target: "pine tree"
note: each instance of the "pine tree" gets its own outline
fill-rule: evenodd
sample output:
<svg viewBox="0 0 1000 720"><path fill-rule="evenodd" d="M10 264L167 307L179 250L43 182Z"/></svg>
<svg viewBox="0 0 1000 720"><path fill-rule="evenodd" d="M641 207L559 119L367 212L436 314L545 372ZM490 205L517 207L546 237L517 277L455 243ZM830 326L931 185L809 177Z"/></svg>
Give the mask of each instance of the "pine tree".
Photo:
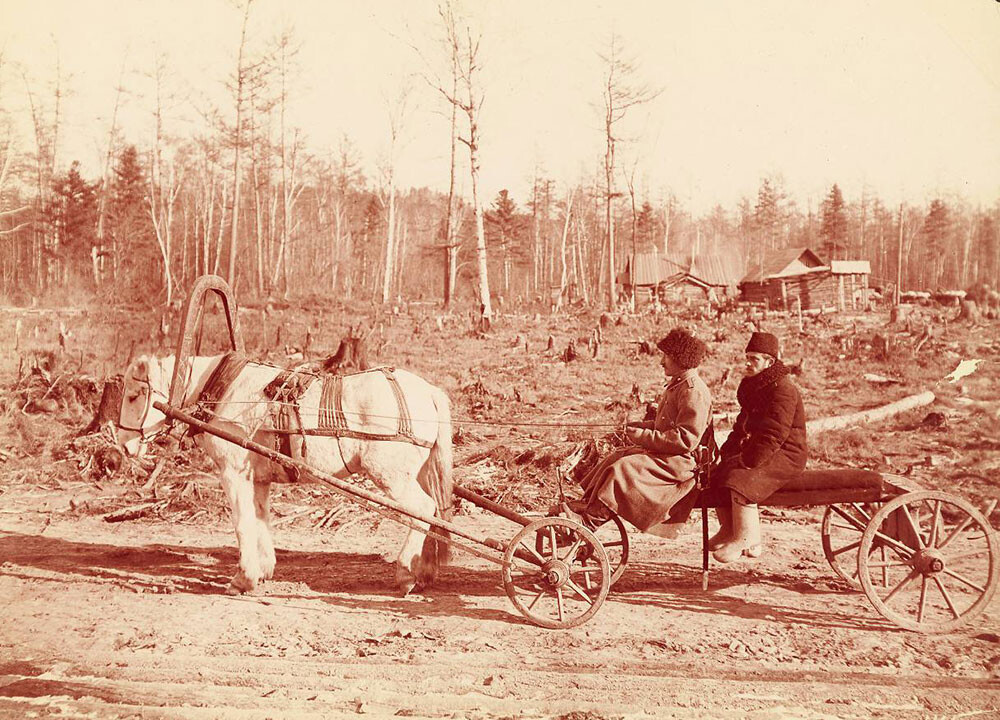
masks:
<svg viewBox="0 0 1000 720"><path fill-rule="evenodd" d="M89 255L96 242L96 226L98 214L97 184L88 182L81 176L79 161L74 161L65 175L56 177L52 183L53 195L46 217L52 230L51 246L66 268L70 268L79 276L87 276L89 265Z"/></svg>
<svg viewBox="0 0 1000 720"><path fill-rule="evenodd" d="M111 215L111 231L121 252L127 251L131 242L140 234L148 236L148 219L147 196L143 169L139 161L138 152L134 145L128 145L122 151L115 166L112 190Z"/></svg>
<svg viewBox="0 0 1000 720"><path fill-rule="evenodd" d="M1000 286L1000 229L992 217L986 215L978 226L976 236L976 249L980 258L978 278L978 282L987 284L994 288Z"/></svg>
<svg viewBox="0 0 1000 720"><path fill-rule="evenodd" d="M847 210L839 185L834 184L822 204L822 216L820 232L821 247L826 260L842 259L847 246L848 225Z"/></svg>
<svg viewBox="0 0 1000 720"><path fill-rule="evenodd" d="M372 192L365 208L362 226L362 241L360 245L360 283L362 288L374 287L375 281L374 275L371 275L369 265L370 259L369 246L374 244L377 240L379 231L382 225L383 213L377 196Z"/></svg>
<svg viewBox="0 0 1000 720"><path fill-rule="evenodd" d="M111 200L108 218L108 228L112 246L112 275L117 281L116 292L125 292L126 286L143 293L147 292L148 284L153 278L147 275L158 265L157 250L152 236L144 171L135 145L127 145L121 152L115 165L111 191Z"/></svg>
<svg viewBox="0 0 1000 720"><path fill-rule="evenodd" d="M508 190L502 188L493 204L492 209L487 211L485 216L488 226L493 229L496 242L500 249L502 262L502 279L505 296L509 296L510 290L511 255L511 245L515 238L516 226L516 203L510 198Z"/></svg>
<svg viewBox="0 0 1000 720"><path fill-rule="evenodd" d="M952 222L948 208L941 199L934 199L931 203L928 213L925 217L923 225L923 233L925 244L924 250L933 274L930 280L932 286L936 287L941 279L944 261L950 239Z"/></svg>
<svg viewBox="0 0 1000 720"><path fill-rule="evenodd" d="M775 249L779 246L778 237L783 221L783 213L781 202L784 196L778 188L774 187L769 178L764 178L759 189L757 202L754 209L753 222L758 247L755 259L758 265L763 266L764 258L766 251Z"/></svg>
<svg viewBox="0 0 1000 720"><path fill-rule="evenodd" d="M656 231L656 215L650 202L647 200L643 202L637 216L637 235L638 245L641 251L645 251L655 243Z"/></svg>

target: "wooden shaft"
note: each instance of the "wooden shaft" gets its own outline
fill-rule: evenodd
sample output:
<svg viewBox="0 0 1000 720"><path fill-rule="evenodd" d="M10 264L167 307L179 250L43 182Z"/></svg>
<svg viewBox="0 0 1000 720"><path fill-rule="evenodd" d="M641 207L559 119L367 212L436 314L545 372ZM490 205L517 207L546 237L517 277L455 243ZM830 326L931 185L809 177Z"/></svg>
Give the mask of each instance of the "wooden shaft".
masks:
<svg viewBox="0 0 1000 720"><path fill-rule="evenodd" d="M474 492L459 486L454 486L453 491L455 495L493 513L510 520L525 527L533 521L529 518L505 507Z"/></svg>

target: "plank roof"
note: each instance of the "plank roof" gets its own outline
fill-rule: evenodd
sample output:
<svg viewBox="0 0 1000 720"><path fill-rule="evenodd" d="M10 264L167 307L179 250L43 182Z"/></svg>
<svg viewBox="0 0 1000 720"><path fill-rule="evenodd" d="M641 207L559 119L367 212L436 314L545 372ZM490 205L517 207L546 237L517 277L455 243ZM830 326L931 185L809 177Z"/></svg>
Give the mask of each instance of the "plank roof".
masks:
<svg viewBox="0 0 1000 720"><path fill-rule="evenodd" d="M770 251L764 255L763 264L755 263L740 282L745 283L755 282L760 283L771 279L801 276L830 269L814 251L804 247L784 248Z"/></svg>
<svg viewBox="0 0 1000 720"><path fill-rule="evenodd" d="M844 274L871 274L870 262L867 260L832 260L830 264L832 273L837 275Z"/></svg>

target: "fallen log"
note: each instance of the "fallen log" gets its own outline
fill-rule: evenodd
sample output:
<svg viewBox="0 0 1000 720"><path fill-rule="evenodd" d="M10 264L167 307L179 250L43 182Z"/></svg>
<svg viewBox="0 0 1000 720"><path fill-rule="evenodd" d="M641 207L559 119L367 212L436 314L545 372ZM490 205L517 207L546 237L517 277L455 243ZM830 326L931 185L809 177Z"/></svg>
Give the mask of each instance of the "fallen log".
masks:
<svg viewBox="0 0 1000 720"><path fill-rule="evenodd" d="M883 406L845 415L818 419L806 422L807 433L817 433L849 427L864 423L877 422L911 409L931 404L937 398L932 391L927 391L909 396Z"/></svg>
<svg viewBox="0 0 1000 720"><path fill-rule="evenodd" d="M905 411L928 405L935 401L936 397L932 391L927 391L917 394L911 395L886 405L840 416L835 416L807 421L806 425L807 435L812 435L828 431L847 428L867 423L878 422ZM721 445L729 435L730 430L716 430L715 434L717 444Z"/></svg>
<svg viewBox="0 0 1000 720"><path fill-rule="evenodd" d="M167 506L169 500L161 500L159 501L149 502L143 503L118 510L107 514L103 517L104 521L110 523L119 522L136 519L149 515Z"/></svg>

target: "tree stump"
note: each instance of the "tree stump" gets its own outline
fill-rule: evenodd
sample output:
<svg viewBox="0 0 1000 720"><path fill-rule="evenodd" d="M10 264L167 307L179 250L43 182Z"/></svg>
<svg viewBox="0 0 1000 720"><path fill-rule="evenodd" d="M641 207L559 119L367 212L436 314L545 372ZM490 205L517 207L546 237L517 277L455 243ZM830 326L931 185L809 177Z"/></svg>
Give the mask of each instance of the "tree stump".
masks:
<svg viewBox="0 0 1000 720"><path fill-rule="evenodd" d="M123 377L118 375L110 378L105 382L98 408L90 423L79 434L84 435L98 431L107 422L116 423L119 419L123 396Z"/></svg>
<svg viewBox="0 0 1000 720"><path fill-rule="evenodd" d="M981 315L977 303L973 300L962 300L960 304L960 310L958 316L956 317L956 321L967 321L974 324L981 320Z"/></svg>
<svg viewBox="0 0 1000 720"><path fill-rule="evenodd" d="M339 374L349 371L360 371L367 370L370 366L365 338L360 336L350 335L341 340L337 350L334 355L327 357L321 364L322 371L335 374Z"/></svg>

